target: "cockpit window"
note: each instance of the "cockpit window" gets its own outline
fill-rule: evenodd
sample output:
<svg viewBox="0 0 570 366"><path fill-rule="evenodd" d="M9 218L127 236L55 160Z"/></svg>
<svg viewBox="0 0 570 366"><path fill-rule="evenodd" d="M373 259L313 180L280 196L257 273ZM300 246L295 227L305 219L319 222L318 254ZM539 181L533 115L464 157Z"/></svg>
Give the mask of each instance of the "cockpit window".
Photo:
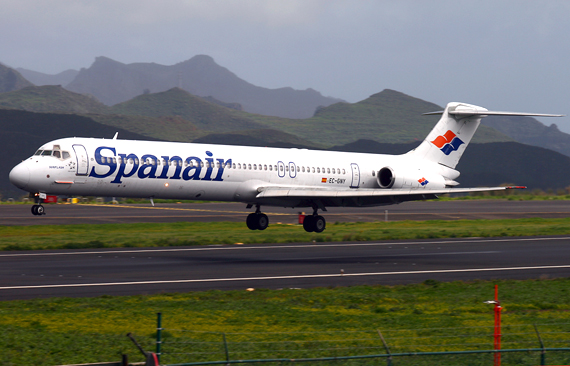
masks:
<svg viewBox="0 0 570 366"><path fill-rule="evenodd" d="M53 151L53 156L60 159L61 157L61 151Z"/></svg>
<svg viewBox="0 0 570 366"><path fill-rule="evenodd" d="M52 150L44 150L41 155L44 156L51 156L52 154Z"/></svg>
<svg viewBox="0 0 570 366"><path fill-rule="evenodd" d="M37 150L34 155L36 156L41 155L42 151L43 150Z"/></svg>
<svg viewBox="0 0 570 366"><path fill-rule="evenodd" d="M65 151L62 152L63 156L62 156L64 160L70 158L70 156L69 152Z"/></svg>

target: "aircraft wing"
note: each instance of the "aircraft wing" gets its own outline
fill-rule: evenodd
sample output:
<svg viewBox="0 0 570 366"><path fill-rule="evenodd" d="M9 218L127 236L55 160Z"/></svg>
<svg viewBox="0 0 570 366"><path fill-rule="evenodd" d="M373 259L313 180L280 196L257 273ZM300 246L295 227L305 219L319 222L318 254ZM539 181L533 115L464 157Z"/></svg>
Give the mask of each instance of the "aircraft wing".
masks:
<svg viewBox="0 0 570 366"><path fill-rule="evenodd" d="M326 188L315 189L314 187L274 186L258 188L259 193L256 197L259 201L268 200L284 202L296 202L296 205L301 206L311 201L316 201L320 202L325 206L363 206L372 205L391 204L409 201L431 199L437 199L437 195L455 193L466 193L477 192L498 191L514 189L522 189L527 188L522 186L496 187L466 188L447 188L434 190L426 189L354 189L348 188L344 189Z"/></svg>

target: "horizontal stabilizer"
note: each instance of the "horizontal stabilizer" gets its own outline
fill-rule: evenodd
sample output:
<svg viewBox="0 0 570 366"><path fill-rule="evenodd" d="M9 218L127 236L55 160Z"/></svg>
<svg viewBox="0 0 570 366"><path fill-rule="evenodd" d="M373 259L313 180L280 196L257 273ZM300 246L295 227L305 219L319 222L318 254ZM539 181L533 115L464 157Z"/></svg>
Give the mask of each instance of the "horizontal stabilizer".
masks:
<svg viewBox="0 0 570 366"><path fill-rule="evenodd" d="M545 114L535 113L513 112L496 111L476 110L449 110L448 114L456 116L517 116L540 117L563 117L566 115L558 114ZM422 115L442 115L445 111L438 111L425 113Z"/></svg>

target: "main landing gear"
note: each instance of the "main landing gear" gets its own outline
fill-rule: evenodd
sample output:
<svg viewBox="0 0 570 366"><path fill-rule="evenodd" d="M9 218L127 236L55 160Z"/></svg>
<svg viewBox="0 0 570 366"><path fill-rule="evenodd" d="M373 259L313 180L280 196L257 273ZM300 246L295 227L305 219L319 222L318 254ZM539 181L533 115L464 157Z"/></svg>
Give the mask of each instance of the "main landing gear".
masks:
<svg viewBox="0 0 570 366"><path fill-rule="evenodd" d="M247 227L251 230L264 230L268 227L269 221L269 220L267 215L260 212L260 205L256 205L256 212L252 213L247 216L246 223Z"/></svg>
<svg viewBox="0 0 570 366"><path fill-rule="evenodd" d="M309 232L313 232L320 233L325 230L326 226L326 221L324 217L317 214L316 210L313 215L309 215L305 216L303 223L303 227L305 231Z"/></svg>
<svg viewBox="0 0 570 366"><path fill-rule="evenodd" d="M322 216L318 215L318 209L314 207L314 211L312 215L309 215L304 218L303 225L304 230L308 232L313 232L320 233L324 231L326 227L326 219ZM260 212L260 205L256 205L256 212L252 213L247 216L246 223L247 227L251 230L265 230L268 226L269 220L266 214ZM252 207L252 205L248 205L248 209Z"/></svg>

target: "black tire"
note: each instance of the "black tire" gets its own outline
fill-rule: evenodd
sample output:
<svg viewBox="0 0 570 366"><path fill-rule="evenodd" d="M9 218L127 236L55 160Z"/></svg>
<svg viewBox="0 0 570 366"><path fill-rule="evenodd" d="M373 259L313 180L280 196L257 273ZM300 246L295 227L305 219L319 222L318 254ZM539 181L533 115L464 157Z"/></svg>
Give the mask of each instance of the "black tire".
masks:
<svg viewBox="0 0 570 366"><path fill-rule="evenodd" d="M252 213L247 216L246 223L247 227L251 230L256 230L258 229L257 222L256 214L254 213Z"/></svg>
<svg viewBox="0 0 570 366"><path fill-rule="evenodd" d="M326 222L325 218L319 215L314 217L313 227L315 232L320 233L325 230L326 226Z"/></svg>
<svg viewBox="0 0 570 366"><path fill-rule="evenodd" d="M269 220L267 215L262 213L258 213L260 214L256 214L256 225L258 230L264 230L267 228L269 224Z"/></svg>
<svg viewBox="0 0 570 366"><path fill-rule="evenodd" d="M31 208L31 213L34 215L38 215L37 210L38 205L33 205Z"/></svg>
<svg viewBox="0 0 570 366"><path fill-rule="evenodd" d="M37 215L45 215L45 210L44 206L40 205L37 205L37 210L36 208Z"/></svg>
<svg viewBox="0 0 570 366"><path fill-rule="evenodd" d="M314 216L308 215L309 216L305 216L303 223L303 227L306 232L313 232L315 231L314 224Z"/></svg>

